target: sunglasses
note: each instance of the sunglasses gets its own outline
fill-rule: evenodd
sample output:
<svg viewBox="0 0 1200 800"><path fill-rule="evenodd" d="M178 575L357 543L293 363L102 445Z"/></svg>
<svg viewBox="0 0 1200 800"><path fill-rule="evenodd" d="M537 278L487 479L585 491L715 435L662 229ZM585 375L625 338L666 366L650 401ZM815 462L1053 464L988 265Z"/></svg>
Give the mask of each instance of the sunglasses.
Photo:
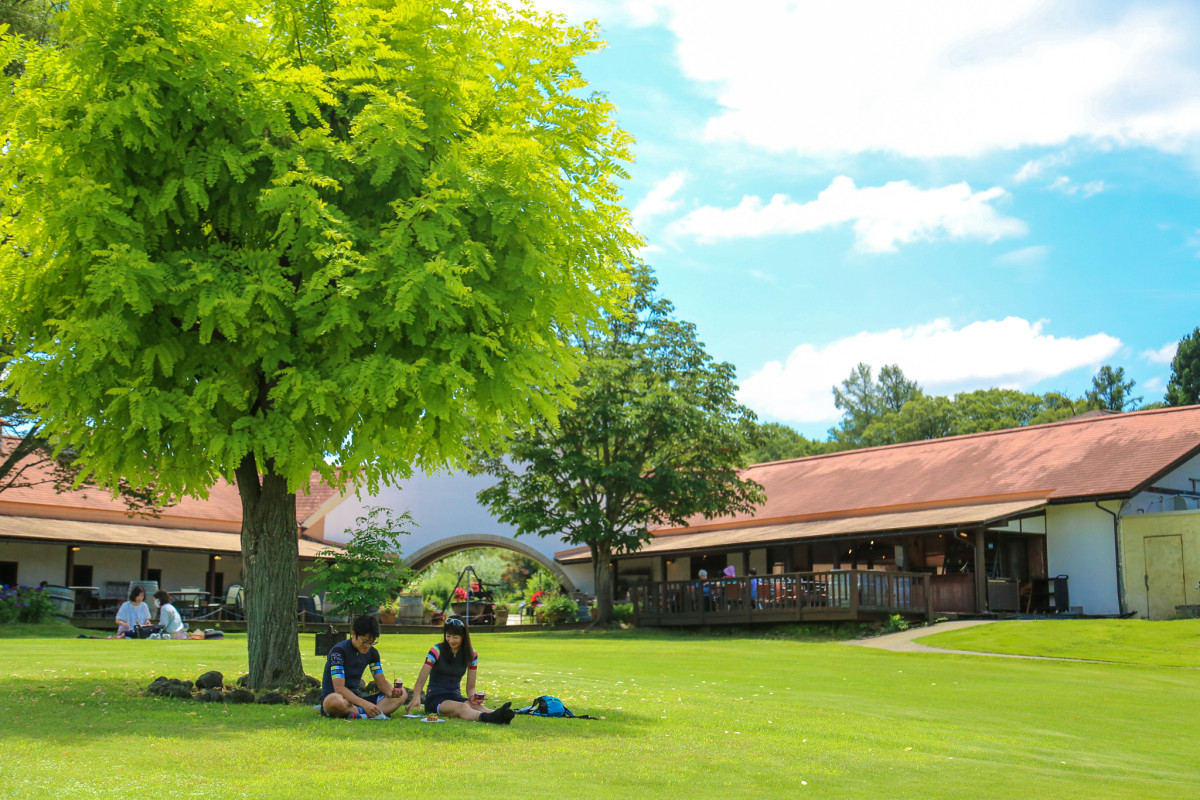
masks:
<svg viewBox="0 0 1200 800"><path fill-rule="evenodd" d="M461 619L452 618L445 621L445 628L454 628L465 629L465 624Z"/></svg>

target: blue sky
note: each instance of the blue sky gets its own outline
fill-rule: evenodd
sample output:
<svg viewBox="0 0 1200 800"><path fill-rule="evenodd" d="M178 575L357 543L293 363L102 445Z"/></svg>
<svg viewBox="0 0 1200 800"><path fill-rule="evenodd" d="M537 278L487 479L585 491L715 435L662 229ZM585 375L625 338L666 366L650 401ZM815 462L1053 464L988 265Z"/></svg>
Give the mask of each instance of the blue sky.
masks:
<svg viewBox="0 0 1200 800"><path fill-rule="evenodd" d="M928 391L940 394L996 386L1082 395L1100 364L1123 366L1147 401L1161 399L1176 341L1200 324L1200 4L1187 2L794 2L681 0L537 0L574 22L597 18L609 47L583 61L585 76L617 105L619 122L638 140L626 197L663 292L698 329L712 356L737 366L742 400L765 420L783 422L820 439L838 419L830 390L857 362L898 364Z"/></svg>

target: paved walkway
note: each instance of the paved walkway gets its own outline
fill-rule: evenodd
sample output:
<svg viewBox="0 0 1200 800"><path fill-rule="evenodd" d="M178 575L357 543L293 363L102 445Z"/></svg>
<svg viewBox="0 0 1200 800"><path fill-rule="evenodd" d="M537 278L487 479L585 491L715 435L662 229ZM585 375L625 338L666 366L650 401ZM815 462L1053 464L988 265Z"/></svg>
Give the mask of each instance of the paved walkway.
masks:
<svg viewBox="0 0 1200 800"><path fill-rule="evenodd" d="M1005 657L1036 658L1040 657L944 649L917 643L915 639L938 633L966 628L989 623L994 620L958 620L938 623L923 627L911 628L905 631L864 639L842 642L847 644L899 652L919 652L987 655Z"/></svg>

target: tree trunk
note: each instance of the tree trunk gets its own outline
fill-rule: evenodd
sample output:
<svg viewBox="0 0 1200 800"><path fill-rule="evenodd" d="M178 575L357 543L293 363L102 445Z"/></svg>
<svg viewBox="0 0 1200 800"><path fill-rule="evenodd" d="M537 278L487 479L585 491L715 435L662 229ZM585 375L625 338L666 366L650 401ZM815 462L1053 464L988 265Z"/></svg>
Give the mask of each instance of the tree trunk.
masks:
<svg viewBox="0 0 1200 800"><path fill-rule="evenodd" d="M595 622L595 626L610 626L614 624L613 599L613 574L611 561L612 547L610 543L594 541L589 543L594 567L594 579L597 602L597 616Z"/></svg>
<svg viewBox="0 0 1200 800"><path fill-rule="evenodd" d="M298 534L294 493L288 491L286 480L274 472L270 460L260 479L254 456L247 455L236 472L243 513L241 540L244 574L244 593L247 624L250 689L291 687L304 678L298 640L297 613L298 571Z"/></svg>

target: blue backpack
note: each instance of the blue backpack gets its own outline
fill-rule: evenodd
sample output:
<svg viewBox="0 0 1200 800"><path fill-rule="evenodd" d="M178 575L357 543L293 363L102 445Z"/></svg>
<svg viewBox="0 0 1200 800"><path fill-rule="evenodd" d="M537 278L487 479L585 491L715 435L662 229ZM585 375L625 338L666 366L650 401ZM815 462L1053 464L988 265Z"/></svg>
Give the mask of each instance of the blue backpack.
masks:
<svg viewBox="0 0 1200 800"><path fill-rule="evenodd" d="M594 719L586 714L578 717L565 706L560 699L550 696L539 696L529 706L519 709L514 713L543 717Z"/></svg>

